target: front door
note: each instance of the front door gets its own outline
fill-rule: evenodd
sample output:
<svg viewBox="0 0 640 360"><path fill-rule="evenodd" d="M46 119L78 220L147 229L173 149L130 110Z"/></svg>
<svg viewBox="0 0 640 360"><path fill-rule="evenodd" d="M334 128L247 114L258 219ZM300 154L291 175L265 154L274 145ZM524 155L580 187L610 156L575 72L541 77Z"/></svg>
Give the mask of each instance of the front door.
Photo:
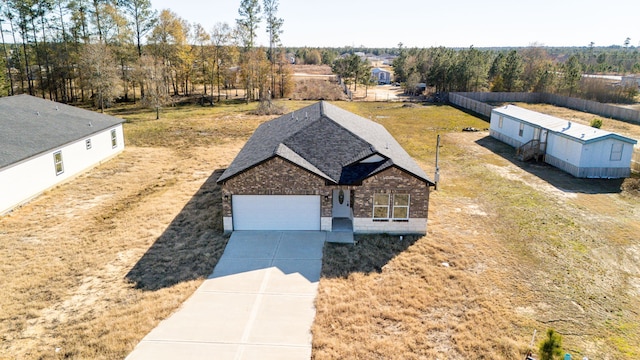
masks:
<svg viewBox="0 0 640 360"><path fill-rule="evenodd" d="M546 149L548 136L548 130L546 129L542 129L540 139L540 149L542 153L546 153Z"/></svg>
<svg viewBox="0 0 640 360"><path fill-rule="evenodd" d="M332 217L337 218L351 218L351 190L341 190L333 190L332 197L333 197L332 204Z"/></svg>
<svg viewBox="0 0 640 360"><path fill-rule="evenodd" d="M534 135L533 139L538 140L540 140L541 129L539 128L534 128Z"/></svg>

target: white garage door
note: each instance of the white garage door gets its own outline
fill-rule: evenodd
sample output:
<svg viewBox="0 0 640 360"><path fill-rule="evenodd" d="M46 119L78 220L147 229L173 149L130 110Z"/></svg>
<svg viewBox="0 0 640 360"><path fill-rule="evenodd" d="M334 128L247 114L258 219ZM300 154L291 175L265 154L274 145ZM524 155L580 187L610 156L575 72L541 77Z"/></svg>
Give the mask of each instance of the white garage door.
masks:
<svg viewBox="0 0 640 360"><path fill-rule="evenodd" d="M232 210L234 230L320 230L320 196L298 195L232 195Z"/></svg>

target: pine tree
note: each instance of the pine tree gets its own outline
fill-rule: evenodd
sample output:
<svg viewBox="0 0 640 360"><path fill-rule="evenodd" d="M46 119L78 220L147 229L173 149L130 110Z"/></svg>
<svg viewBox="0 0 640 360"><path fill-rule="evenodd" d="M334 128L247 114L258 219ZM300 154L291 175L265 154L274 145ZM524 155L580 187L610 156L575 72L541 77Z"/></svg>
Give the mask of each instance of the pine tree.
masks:
<svg viewBox="0 0 640 360"><path fill-rule="evenodd" d="M552 329L547 329L547 338L540 344L539 348L539 352L540 360L552 360L558 357L562 356L562 337L558 334Z"/></svg>

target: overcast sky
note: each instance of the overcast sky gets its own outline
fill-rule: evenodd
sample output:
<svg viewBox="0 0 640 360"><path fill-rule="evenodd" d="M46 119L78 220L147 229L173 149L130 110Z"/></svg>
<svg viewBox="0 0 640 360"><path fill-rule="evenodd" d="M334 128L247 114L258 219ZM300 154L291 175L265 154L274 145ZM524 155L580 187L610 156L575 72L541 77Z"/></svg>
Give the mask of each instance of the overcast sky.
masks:
<svg viewBox="0 0 640 360"><path fill-rule="evenodd" d="M529 1L507 0L359 0L280 0L278 16L284 19L282 42L284 46L335 47L346 46L361 47L396 47L400 41L407 47L428 47L435 46L458 47L525 46L536 43L548 46L587 46L591 41L597 46L622 45L627 37L631 38L631 45L636 46L640 45L640 0L537 0ZM216 22L226 22L233 26L238 16L239 0L151 0L155 10L170 9L182 18L191 23L200 23L209 31ZM263 21L259 30L258 44L266 45L267 38Z"/></svg>

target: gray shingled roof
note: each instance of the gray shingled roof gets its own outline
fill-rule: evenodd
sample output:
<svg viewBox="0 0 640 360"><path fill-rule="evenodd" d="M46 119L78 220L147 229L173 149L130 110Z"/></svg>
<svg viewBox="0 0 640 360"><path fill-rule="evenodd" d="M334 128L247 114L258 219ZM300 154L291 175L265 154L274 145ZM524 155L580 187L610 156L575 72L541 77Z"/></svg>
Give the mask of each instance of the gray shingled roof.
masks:
<svg viewBox="0 0 640 360"><path fill-rule="evenodd" d="M333 183L340 184L355 184L387 168L395 166L408 172L427 183L432 184L424 172L383 126L379 124L322 101L267 122L259 126L237 156L219 179L220 183L258 164L275 156L279 156ZM375 154L382 156L384 160L377 163L360 164L360 161Z"/></svg>
<svg viewBox="0 0 640 360"><path fill-rule="evenodd" d="M2 168L69 143L80 140L124 122L122 119L27 95L18 95L0 98L0 168Z"/></svg>

